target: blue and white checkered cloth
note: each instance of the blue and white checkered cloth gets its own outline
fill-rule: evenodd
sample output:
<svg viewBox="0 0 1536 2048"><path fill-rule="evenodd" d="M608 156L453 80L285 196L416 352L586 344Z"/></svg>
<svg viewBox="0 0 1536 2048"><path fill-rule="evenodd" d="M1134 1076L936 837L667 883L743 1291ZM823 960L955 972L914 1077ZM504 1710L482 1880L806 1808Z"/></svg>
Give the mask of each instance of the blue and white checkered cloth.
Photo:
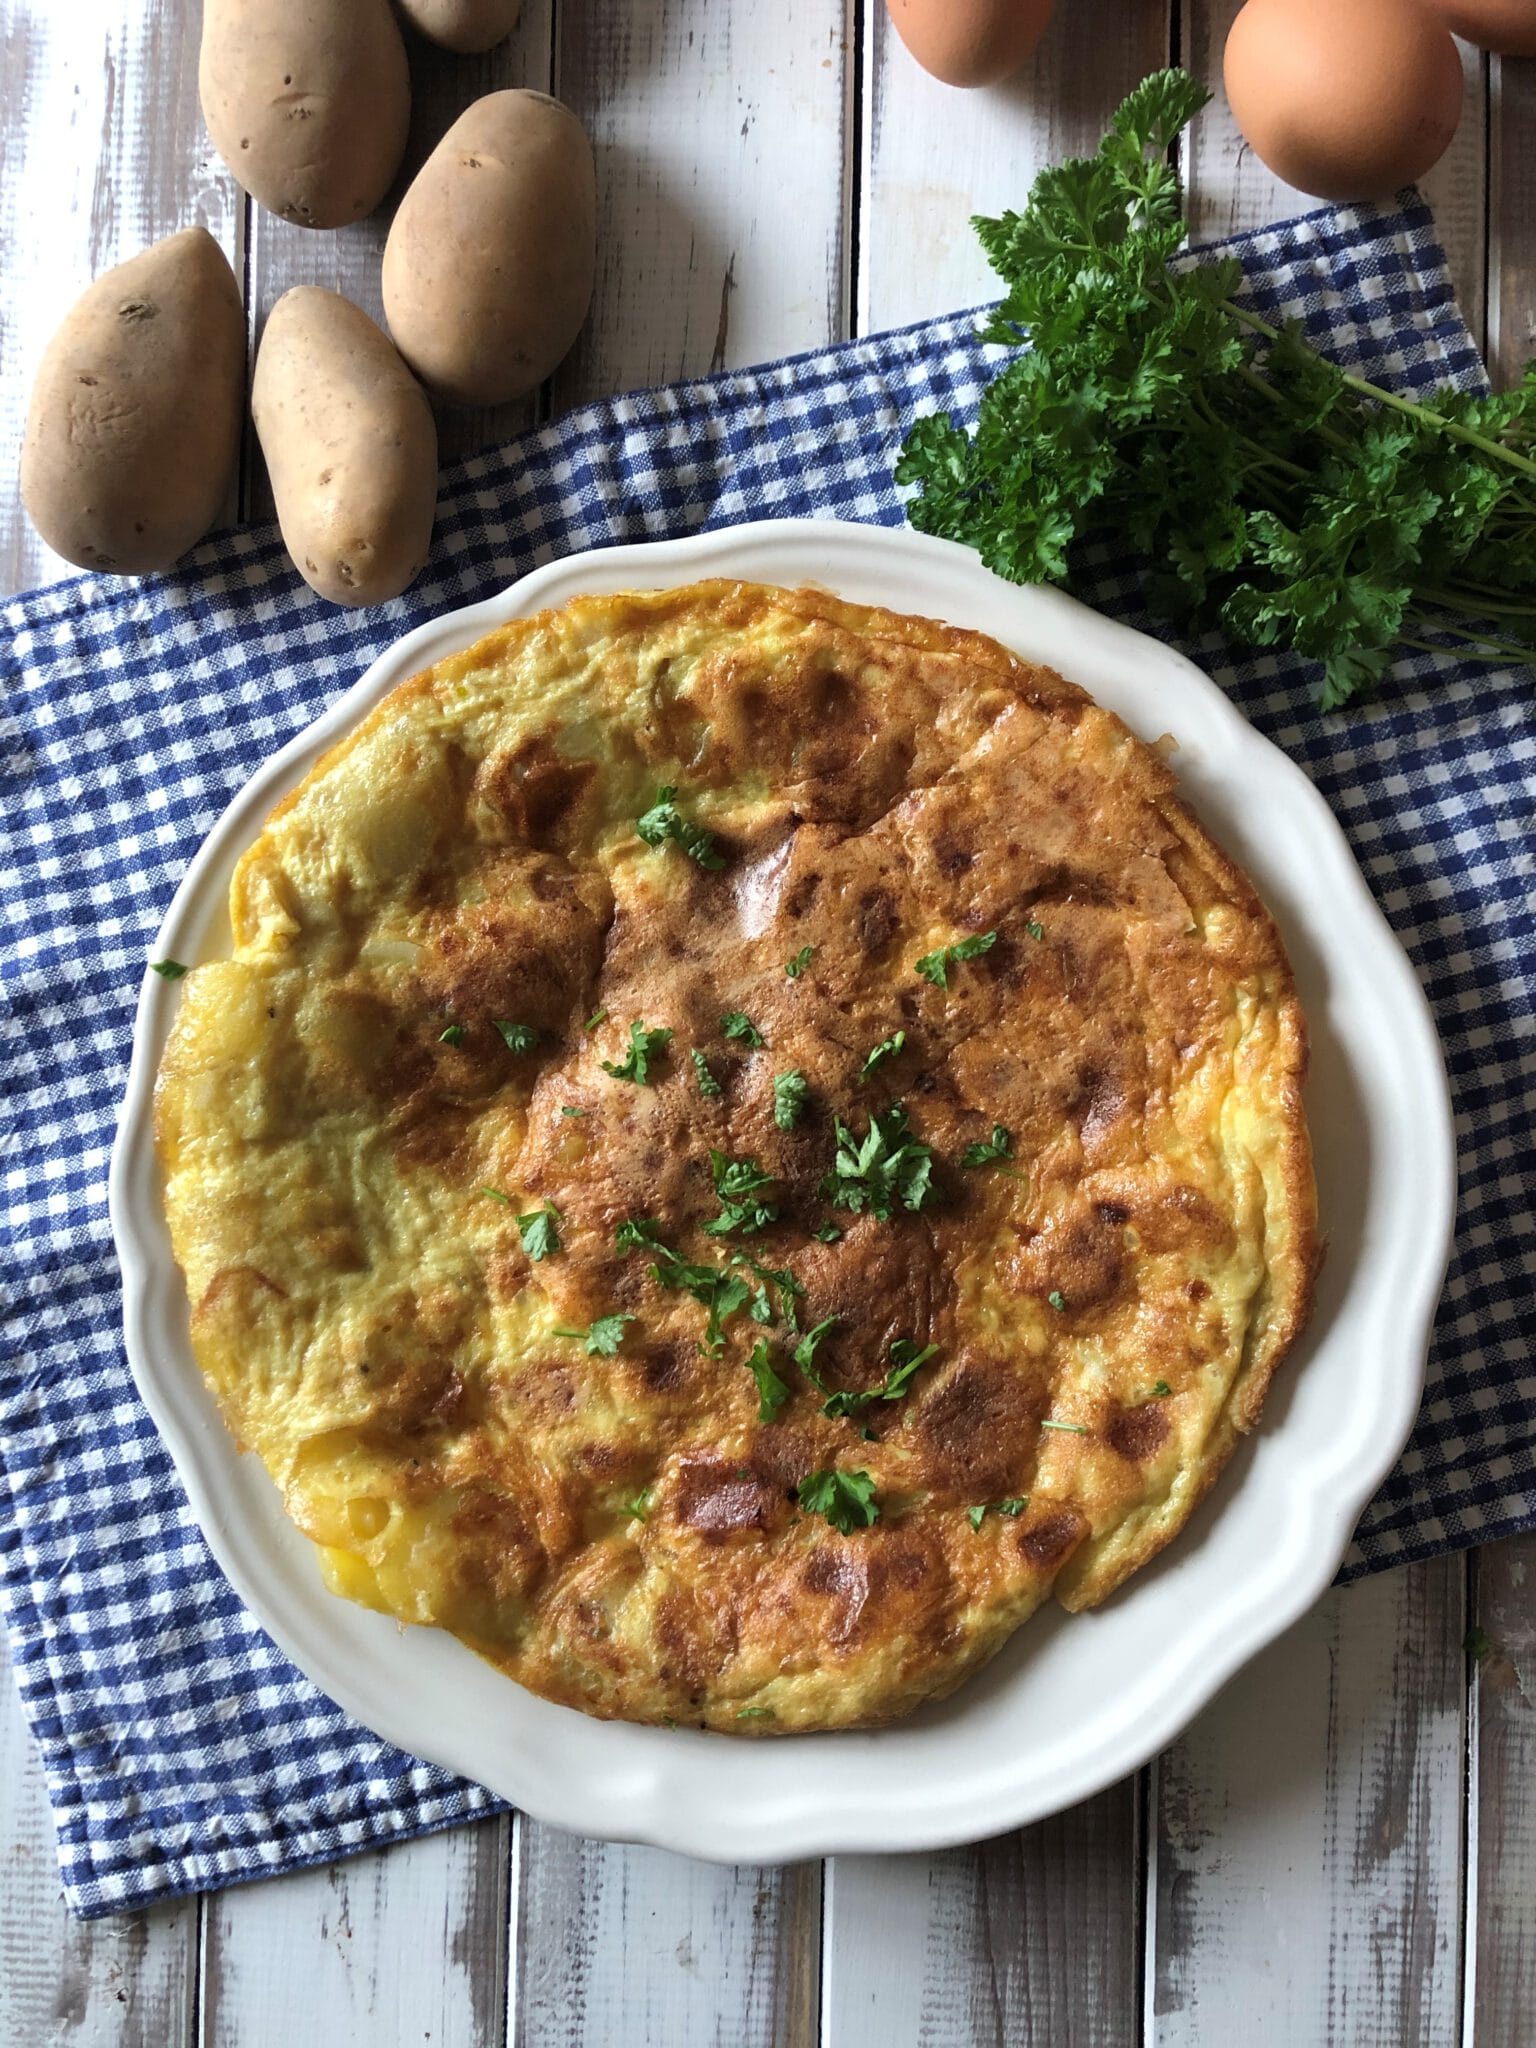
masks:
<svg viewBox="0 0 1536 2048"><path fill-rule="evenodd" d="M969 415L998 352L979 347L969 313L767 367L588 407L458 469L447 481L432 570L404 599L363 614L337 612L306 590L270 529L221 537L174 576L124 584L84 577L6 604L0 680L4 793L0 895L7 920L0 1103L11 1291L0 1376L0 1575L19 1687L45 1761L69 1903L88 1916L316 1861L486 1812L490 1795L391 1749L357 1727L295 1672L244 1610L208 1554L125 1365L104 1183L144 960L168 900L199 840L256 765L321 710L405 629L570 551L784 514L900 524L892 457L913 416L940 406ZM1461 1155L1461 1220L1420 1422L1406 1454L1362 1519L1347 1575L1508 1533L1536 1521L1531 1107L1536 1075L1531 1006L1536 779L1531 674L1426 659L1375 708L1340 721L1316 714L1307 666L1283 654L1241 660L1212 639L1189 648L1325 794L1432 997L1450 1066ZM1300 318L1333 357L1407 390L1483 378L1422 207L1386 214L1333 210L1235 242L1256 307ZM1133 564L1107 563L1093 599L1143 625Z"/></svg>

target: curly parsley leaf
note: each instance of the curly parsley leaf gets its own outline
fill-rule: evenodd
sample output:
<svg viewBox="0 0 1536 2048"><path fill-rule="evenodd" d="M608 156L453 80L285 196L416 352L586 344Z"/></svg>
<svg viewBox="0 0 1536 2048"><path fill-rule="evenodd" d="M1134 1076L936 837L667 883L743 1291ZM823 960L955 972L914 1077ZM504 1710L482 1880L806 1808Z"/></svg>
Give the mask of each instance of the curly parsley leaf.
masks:
<svg viewBox="0 0 1536 2048"><path fill-rule="evenodd" d="M961 1156L961 1165L965 1168L976 1168L992 1163L1009 1159L1012 1155L1010 1133L1000 1125L994 1125L990 1139L974 1143L966 1147Z"/></svg>
<svg viewBox="0 0 1536 2048"><path fill-rule="evenodd" d="M651 1060L660 1054L670 1042L674 1034L670 1028L648 1029L641 1020L631 1023L629 1049L625 1059L620 1063L600 1062L602 1069L612 1077L642 1085L649 1085Z"/></svg>
<svg viewBox="0 0 1536 2048"><path fill-rule="evenodd" d="M1061 1291L1052 1289L1047 1296L1048 1305L1058 1314L1064 1314L1067 1309L1067 1303Z"/></svg>
<svg viewBox="0 0 1536 2048"><path fill-rule="evenodd" d="M722 1095L722 1087L710 1068L706 1057L698 1048L690 1048L690 1058L695 1069L701 1095L708 1099L716 1099Z"/></svg>
<svg viewBox="0 0 1536 2048"><path fill-rule="evenodd" d="M823 1404L823 1414L834 1418L854 1415L878 1401L895 1401L906 1394L918 1370L937 1354L938 1347L932 1344L920 1349L913 1339L898 1339L891 1345L891 1364L883 1382L873 1388L859 1391L838 1391Z"/></svg>
<svg viewBox="0 0 1536 2048"><path fill-rule="evenodd" d="M1018 1518L1028 1505L1029 1496L1021 1496L971 1506L967 1511L968 1519L973 1530L979 1531L986 1516L990 1512L1011 1518Z"/></svg>
<svg viewBox="0 0 1536 2048"><path fill-rule="evenodd" d="M726 1012L721 1018L720 1027L726 1039L741 1041L753 1049L764 1048L766 1041L745 1013L739 1010Z"/></svg>
<svg viewBox="0 0 1536 2048"><path fill-rule="evenodd" d="M859 1140L839 1119L834 1123L837 1146L834 1168L821 1182L821 1192L836 1205L857 1213L869 1212L878 1220L887 1222L897 1204L915 1212L932 1195L932 1149L910 1134L905 1106L898 1103L872 1116L865 1136Z"/></svg>
<svg viewBox="0 0 1536 2048"><path fill-rule="evenodd" d="M631 1217L618 1227L615 1241L619 1250L638 1250L652 1255L650 1271L660 1285L686 1292L707 1309L705 1348L715 1353L723 1347L725 1326L732 1316L753 1304L755 1294L761 1294L729 1266L721 1267L687 1260L665 1243L654 1220Z"/></svg>
<svg viewBox="0 0 1536 2048"><path fill-rule="evenodd" d="M949 970L952 965L973 959L990 950L996 944L998 933L993 930L985 933L971 936L922 956L915 963L916 972L937 987L947 991Z"/></svg>
<svg viewBox="0 0 1536 2048"><path fill-rule="evenodd" d="M982 333L1011 352L983 394L973 430L940 413L916 421L895 472L918 492L908 511L914 526L972 545L995 572L1020 583L1087 581L1090 544L1110 535L1142 556L1146 597L1169 617L1255 647L1285 646L1320 664L1319 703L1328 710L1371 697L1403 648L1509 663L1531 660L1536 557L1536 373L1500 396L1441 389L1419 398L1373 384L1316 354L1295 324L1277 328L1250 309L1236 260L1191 257L1170 145L1210 96L1188 73L1169 69L1144 79L1121 106L1096 154L1041 170L1022 211L975 223L984 249L1006 290Z"/></svg>
<svg viewBox="0 0 1536 2048"><path fill-rule="evenodd" d="M611 1357L617 1354L623 1342L625 1327L637 1319L633 1314L619 1313L596 1319L586 1329L556 1328L550 1334L583 1341L587 1355Z"/></svg>
<svg viewBox="0 0 1536 2048"><path fill-rule="evenodd" d="M516 1219L523 1250L533 1262L539 1262L562 1249L558 1226L561 1220L558 1210L551 1204L546 1204L543 1209L520 1215Z"/></svg>
<svg viewBox="0 0 1536 2048"><path fill-rule="evenodd" d="M657 789L653 805L637 820L636 831L647 845L657 849L669 841L678 845L685 854L704 870L717 871L725 867L724 857L719 851L713 833L685 819L674 802L677 792L676 785L664 785Z"/></svg>
<svg viewBox="0 0 1536 2048"><path fill-rule="evenodd" d="M837 1316L829 1316L819 1323L801 1337L793 1352L794 1362L818 1388L825 1390L824 1384L814 1363L815 1355L822 1341L839 1320Z"/></svg>
<svg viewBox="0 0 1536 2048"><path fill-rule="evenodd" d="M502 1019L493 1019L494 1027L510 1050L516 1054L526 1054L535 1049L539 1039L539 1033L535 1027Z"/></svg>
<svg viewBox="0 0 1536 2048"><path fill-rule="evenodd" d="M718 1149L710 1148L710 1159L715 1191L721 1203L721 1213L704 1226L706 1235L717 1237L738 1231L744 1235L751 1235L778 1218L777 1206L761 1199L761 1190L776 1185L774 1177L763 1172L754 1158L730 1158Z"/></svg>
<svg viewBox="0 0 1536 2048"><path fill-rule="evenodd" d="M900 1053L906 1041L905 1030L897 1030L892 1036L874 1046L867 1055L859 1072L858 1079L861 1084L870 1078L881 1064Z"/></svg>
<svg viewBox="0 0 1536 2048"><path fill-rule="evenodd" d="M829 1220L819 1225L814 1234L816 1240L823 1243L830 1244L840 1241L844 1234L839 1226Z"/></svg>
<svg viewBox="0 0 1536 2048"><path fill-rule="evenodd" d="M764 1339L757 1343L747 1361L748 1369L752 1372L759 1396L758 1421L773 1422L790 1398L791 1389L775 1369L768 1340Z"/></svg>
<svg viewBox="0 0 1536 2048"><path fill-rule="evenodd" d="M856 1528L873 1526L879 1517L874 1478L866 1471L823 1469L807 1474L796 1490L800 1505L808 1512L821 1515L841 1533L850 1534Z"/></svg>
<svg viewBox="0 0 1536 2048"><path fill-rule="evenodd" d="M776 1077L773 1084L773 1113L775 1126L783 1132L794 1128L804 1111L808 1097L808 1085L802 1072L796 1068Z"/></svg>
<svg viewBox="0 0 1536 2048"><path fill-rule="evenodd" d="M785 963L785 975L792 980L798 979L809 964L815 952L815 945L807 944Z"/></svg>

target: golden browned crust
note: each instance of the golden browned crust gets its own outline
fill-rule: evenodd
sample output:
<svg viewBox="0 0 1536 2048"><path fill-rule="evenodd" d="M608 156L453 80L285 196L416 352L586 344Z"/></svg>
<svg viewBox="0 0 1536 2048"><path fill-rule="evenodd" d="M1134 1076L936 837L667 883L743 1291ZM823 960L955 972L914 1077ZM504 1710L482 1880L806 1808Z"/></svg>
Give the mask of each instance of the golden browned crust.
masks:
<svg viewBox="0 0 1536 2048"><path fill-rule="evenodd" d="M759 1732L876 1724L955 1687L1052 1591L1070 1608L1098 1602L1178 1531L1245 1429L1307 1314L1319 1251L1302 1090L1306 1033L1279 935L1249 883L1190 816L1162 759L1074 686L972 633L827 597L726 583L586 600L508 627L393 693L277 810L233 882L234 957L191 974L157 1098L170 1224L194 1305L195 1348L233 1429L265 1459L339 1591L455 1632L529 1688L596 1714ZM837 1119L859 1140L899 1102L930 1160L919 1206L855 1214L829 1190ZM844 1533L796 1498L810 1473L867 1473L879 1520ZM718 840L718 870L633 831L660 783ZM710 1155L756 1162L771 1216L722 1234ZM697 1268L746 1283L712 1344ZM643 1083L620 1075L634 1023L671 1032ZM891 1399L850 1402L884 1385L906 1342L936 1349ZM971 936L987 943L936 987L915 962ZM560 1249L532 1259L517 1220L554 1207ZM780 1128L774 1078L804 1076L804 1112ZM627 1316L612 1356L566 1333ZM747 1360L758 1344L785 1392L763 1400ZM808 1372L793 1361L799 1335L831 1318ZM510 1049L496 1021L537 1031L532 1050ZM721 1031L730 1011L749 1017L762 1046ZM963 1163L1000 1126L1007 1156ZM666 1252L618 1241L635 1218Z"/></svg>

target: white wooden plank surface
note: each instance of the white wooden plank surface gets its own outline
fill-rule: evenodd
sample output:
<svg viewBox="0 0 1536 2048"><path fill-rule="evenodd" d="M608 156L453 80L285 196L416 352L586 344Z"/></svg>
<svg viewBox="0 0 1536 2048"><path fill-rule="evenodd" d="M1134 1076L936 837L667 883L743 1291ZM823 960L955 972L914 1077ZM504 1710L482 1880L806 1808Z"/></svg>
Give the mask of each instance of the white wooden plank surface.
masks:
<svg viewBox="0 0 1536 2048"><path fill-rule="evenodd" d="M0 499L0 586L18 589L76 572L42 544L23 516L13 482L33 373L47 340L78 293L99 273L179 228L201 223L219 242L241 273L242 210L237 189L206 143L196 106L196 47L177 31L178 8L150 9L140 0L76 0L66 8L45 0L0 0L0 387L0 449L5 450L7 487Z"/></svg>
<svg viewBox="0 0 1536 2048"><path fill-rule="evenodd" d="M1035 1827L937 1856L832 1858L826 1883L823 2041L841 2048L944 2048L959 2042L990 2048L1037 2042L1044 2048L1127 2048L1138 2039L1140 1854L1135 1779Z"/></svg>
<svg viewBox="0 0 1536 2048"><path fill-rule="evenodd" d="M1147 2039L1158 2048L1294 2048L1294 2044L1348 2043L1351 2048L1447 2048L1459 2038L1464 1677L1462 1656L1464 1560L1447 1557L1335 1592L1243 1672L1156 1766L1152 1822L1153 1996Z"/></svg>
<svg viewBox="0 0 1536 2048"><path fill-rule="evenodd" d="M508 1822L496 1818L264 1883L234 1888L207 1899L204 1914L198 2048L341 2048L350 2043L432 2042L436 2048L496 2048L504 2036Z"/></svg>
<svg viewBox="0 0 1536 2048"><path fill-rule="evenodd" d="M1474 1575L1473 1621L1483 1636L1473 1642L1482 1655L1473 1659L1472 1805L1469 1848L1471 1906L1467 1934L1466 2048L1501 2048L1529 2037L1536 2025L1536 1537L1525 1537L1480 1552Z"/></svg>
<svg viewBox="0 0 1536 2048"><path fill-rule="evenodd" d="M526 1823L520 1825L519 1909L515 1946L519 1961L509 2042L513 2048L636 2048L636 2043L688 2044L688 2048L812 2048L816 2040L816 1950L821 1911L821 1872L815 1863L776 1870L718 1867L648 1849L598 1844Z"/></svg>
<svg viewBox="0 0 1536 2048"><path fill-rule="evenodd" d="M557 411L589 397L765 359L814 346L844 331L844 0L776 0L773 6L612 6L605 0L560 0L556 92L583 119L594 141L598 178L598 265L592 317L552 386Z"/></svg>
<svg viewBox="0 0 1536 2048"><path fill-rule="evenodd" d="M190 2037L195 1989L197 1901L182 1900L107 1922L81 1923L68 1915L59 1885L54 1830L46 1799L42 1769L10 1678L5 1640L0 1630L0 2043L5 2048L177 2048Z"/></svg>
<svg viewBox="0 0 1536 2048"><path fill-rule="evenodd" d="M1095 149L1113 108L1139 77L1169 61L1170 27L1167 0L1074 0L1061 6L1030 64L1017 77L989 90L958 92L923 73L892 28L882 5L867 9L864 159L858 295L860 332L898 325L993 298L999 289L969 225L970 217L1021 205L1036 170L1049 161Z"/></svg>

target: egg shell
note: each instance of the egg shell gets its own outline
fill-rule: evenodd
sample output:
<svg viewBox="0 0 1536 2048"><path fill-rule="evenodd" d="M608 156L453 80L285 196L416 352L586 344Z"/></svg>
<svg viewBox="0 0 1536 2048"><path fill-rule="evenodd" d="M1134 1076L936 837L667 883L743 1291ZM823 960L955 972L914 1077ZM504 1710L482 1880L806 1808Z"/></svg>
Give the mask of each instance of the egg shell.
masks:
<svg viewBox="0 0 1536 2048"><path fill-rule="evenodd" d="M1435 11L1452 31L1481 49L1508 56L1536 56L1536 0L1429 0Z"/></svg>
<svg viewBox="0 0 1536 2048"><path fill-rule="evenodd" d="M1441 157L1456 131L1464 91L1460 58L1448 29L1420 0L1247 0L1229 32L1224 59L1225 84L1232 112L1244 136L1266 165L1289 184L1320 198L1339 201L1384 196L1422 176Z"/></svg>
<svg viewBox="0 0 1536 2048"><path fill-rule="evenodd" d="M997 83L1019 69L1030 57L1049 25L1052 0L887 0L888 13L896 31L914 59L937 79L954 86L975 87Z"/></svg>

